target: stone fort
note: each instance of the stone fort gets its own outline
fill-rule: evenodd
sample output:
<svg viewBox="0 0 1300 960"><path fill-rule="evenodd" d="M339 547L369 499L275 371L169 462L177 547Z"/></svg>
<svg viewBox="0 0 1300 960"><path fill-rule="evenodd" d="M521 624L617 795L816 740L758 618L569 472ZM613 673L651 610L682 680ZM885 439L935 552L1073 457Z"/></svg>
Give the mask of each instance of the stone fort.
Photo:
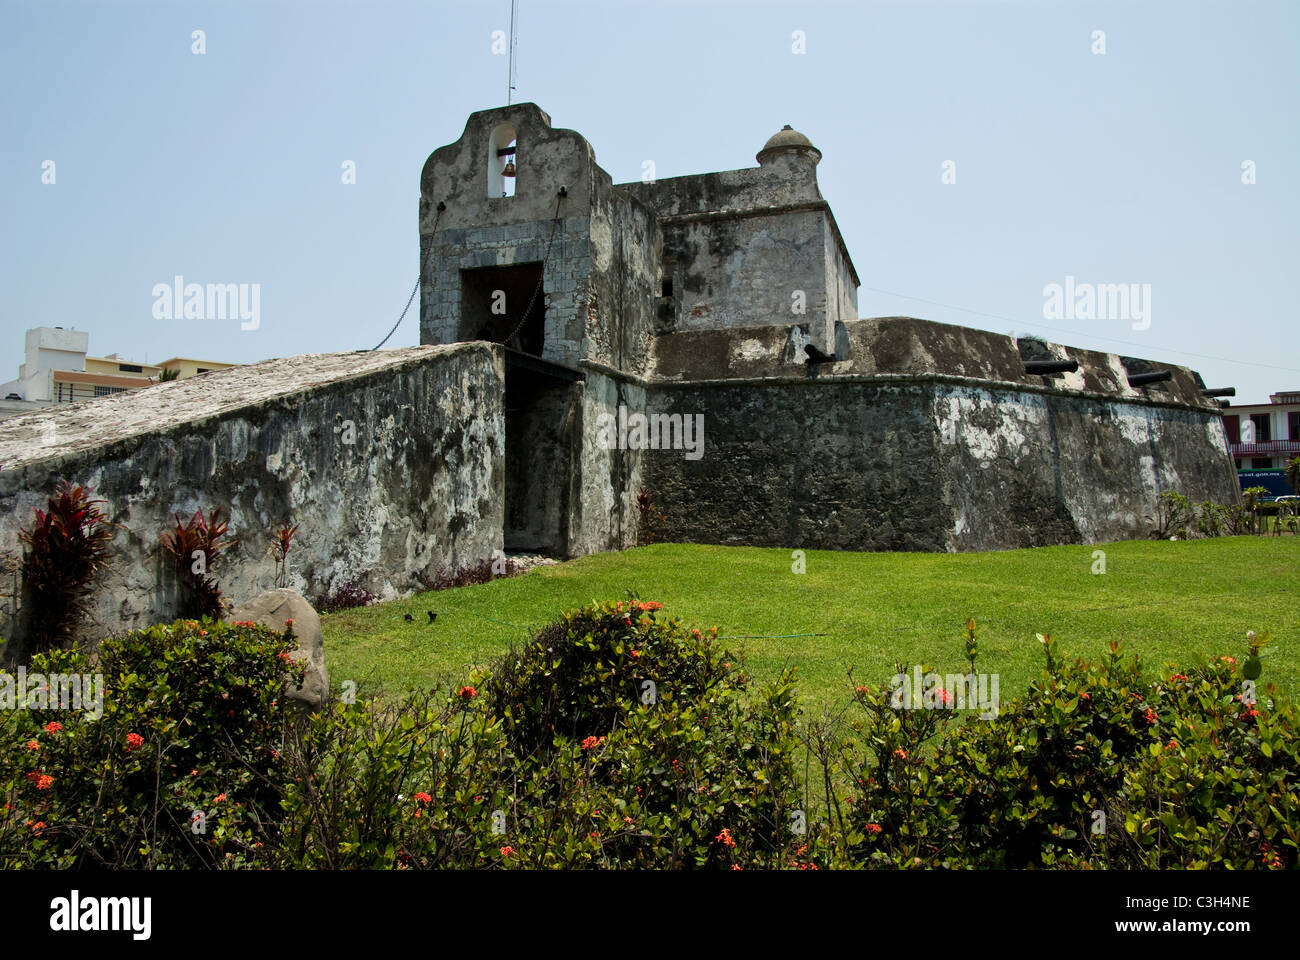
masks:
<svg viewBox="0 0 1300 960"><path fill-rule="evenodd" d="M432 573L480 563L498 551L540 552L563 558L633 546L638 542L643 490L664 517L661 536L678 541L810 549L962 551L1145 537L1161 490L1227 503L1239 498L1218 404L1195 371L1179 366L904 317L858 318L859 277L815 176L821 152L787 125L757 151L757 167L615 185L581 134L554 126L538 106L526 103L473 113L458 140L431 153L420 178L420 342L418 347L276 359L0 422L0 553L17 563L17 533L61 477L92 486L118 524L114 559L94 615L104 633L170 617L176 594L156 542L173 515L222 506L241 540L217 573L227 595L239 601L274 585L265 539L280 522L300 523L288 585L313 598L349 580L387 596L417 587Z"/></svg>

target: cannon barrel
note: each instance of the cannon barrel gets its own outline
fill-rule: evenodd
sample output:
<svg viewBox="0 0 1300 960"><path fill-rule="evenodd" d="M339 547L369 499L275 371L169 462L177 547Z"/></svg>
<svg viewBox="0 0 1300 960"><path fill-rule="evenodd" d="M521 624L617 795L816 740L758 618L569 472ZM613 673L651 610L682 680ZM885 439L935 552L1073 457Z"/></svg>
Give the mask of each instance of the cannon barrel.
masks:
<svg viewBox="0 0 1300 960"><path fill-rule="evenodd" d="M1136 387L1162 382L1168 381L1172 379L1172 372L1167 370L1144 373L1130 374L1128 377L1128 381L1131 386Z"/></svg>
<svg viewBox="0 0 1300 960"><path fill-rule="evenodd" d="M1024 360L1025 371L1030 374L1045 375L1054 373L1075 372L1080 368L1077 360Z"/></svg>
<svg viewBox="0 0 1300 960"><path fill-rule="evenodd" d="M1208 397L1232 397L1236 395L1236 391L1235 387L1227 387L1225 388L1219 388L1202 390L1202 395Z"/></svg>
<svg viewBox="0 0 1300 960"><path fill-rule="evenodd" d="M1220 408L1227 408L1231 406L1231 401L1224 399L1219 399L1217 402Z"/></svg>

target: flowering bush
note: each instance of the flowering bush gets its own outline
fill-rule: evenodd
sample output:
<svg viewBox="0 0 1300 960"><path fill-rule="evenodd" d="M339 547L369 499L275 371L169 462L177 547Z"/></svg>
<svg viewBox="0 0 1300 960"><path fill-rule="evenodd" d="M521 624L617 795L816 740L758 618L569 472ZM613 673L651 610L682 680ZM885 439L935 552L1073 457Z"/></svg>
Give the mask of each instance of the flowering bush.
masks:
<svg viewBox="0 0 1300 960"><path fill-rule="evenodd" d="M103 642L97 663L78 651L56 651L34 658L27 674L103 676L101 716L94 720L88 690L82 689L82 710L38 708L16 709L0 713L0 791L7 805L0 817L0 863L6 866L109 867L150 868L230 865L252 861L256 844L269 845L278 833L277 814L282 767L277 749L294 703L283 696L286 683L301 683L302 667L279 656L297 647L290 630L279 633L249 624L232 625L204 620L157 626ZM21 828L29 820L44 824L39 833Z"/></svg>
<svg viewBox="0 0 1300 960"><path fill-rule="evenodd" d="M846 804L831 790L825 812L834 829L813 848L826 862L899 867L1015 867L1052 866L1128 868L1294 866L1300 838L1300 752L1294 707L1280 703L1272 686L1250 705L1264 640L1251 635L1243 665L1230 657L1149 680L1137 657L1125 658L1115 643L1101 664L1059 662L1051 637L1042 636L1047 667L1025 697L1004 705L992 720L970 715L960 721L948 710L895 710L886 691L856 688L857 719L845 730L824 731L810 743L824 770L833 766L853 773Z"/></svg>
<svg viewBox="0 0 1300 960"><path fill-rule="evenodd" d="M1114 644L1100 663L1061 662L1051 637L1041 636L1046 667L1022 699L960 716L947 695L933 694L932 709L902 709L889 690L856 683L848 717L800 722L791 672L759 689L715 635L662 617L660 604L632 600L573 610L469 681L390 702L338 703L310 715L282 695L301 679L291 624L281 633L246 624L181 621L106 641L94 666L83 654L58 650L37 658L33 670L105 674L102 719L39 706L0 716L0 866L137 867L817 869L849 867L1295 868L1300 841L1300 753L1295 710L1270 687L1256 693L1269 637L1250 635L1242 653L1152 677ZM975 673L977 645L973 621L966 629L966 659Z"/></svg>

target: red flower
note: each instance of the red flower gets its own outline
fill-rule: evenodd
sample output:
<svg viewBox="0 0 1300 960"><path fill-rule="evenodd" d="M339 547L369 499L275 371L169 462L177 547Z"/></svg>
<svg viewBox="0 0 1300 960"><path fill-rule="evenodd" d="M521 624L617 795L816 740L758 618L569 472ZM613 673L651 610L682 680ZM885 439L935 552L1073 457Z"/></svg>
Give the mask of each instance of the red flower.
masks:
<svg viewBox="0 0 1300 960"><path fill-rule="evenodd" d="M634 659L639 659L641 656L641 652L633 648L629 650L629 656Z"/></svg>
<svg viewBox="0 0 1300 960"><path fill-rule="evenodd" d="M878 834L882 832L881 826L877 823L869 823L866 827L867 832L870 834Z"/></svg>
<svg viewBox="0 0 1300 960"><path fill-rule="evenodd" d="M581 745L582 749L587 750L595 749L603 744L606 738L604 737L589 736L583 740Z"/></svg>
<svg viewBox="0 0 1300 960"><path fill-rule="evenodd" d="M743 870L743 867L739 864L733 864L731 868L733 871L738 870Z"/></svg>
<svg viewBox="0 0 1300 960"><path fill-rule="evenodd" d="M1237 662L1235 658L1230 656L1223 656L1220 658L1221 662L1225 662L1235 666Z"/></svg>
<svg viewBox="0 0 1300 960"><path fill-rule="evenodd" d="M1079 694L1079 699L1084 700L1091 700L1090 692L1084 691Z"/></svg>
<svg viewBox="0 0 1300 960"><path fill-rule="evenodd" d="M652 611L662 609L663 604L659 602L642 602L634 604L635 607L643 611Z"/></svg>
<svg viewBox="0 0 1300 960"><path fill-rule="evenodd" d="M197 776L199 772L197 768L193 769L192 769L190 774L192 777Z"/></svg>
<svg viewBox="0 0 1300 960"><path fill-rule="evenodd" d="M35 785L38 790L47 790L54 782L54 777L41 773L35 780Z"/></svg>
<svg viewBox="0 0 1300 960"><path fill-rule="evenodd" d="M27 744L27 749L30 751L34 751L39 749L39 743L35 740L29 740Z"/></svg>
<svg viewBox="0 0 1300 960"><path fill-rule="evenodd" d="M126 740L127 740L127 749L133 751L140 748L144 743L144 738L135 733L128 733Z"/></svg>
<svg viewBox="0 0 1300 960"><path fill-rule="evenodd" d="M855 686L855 693L859 695L864 695L870 692L870 688L867 686Z"/></svg>
<svg viewBox="0 0 1300 960"><path fill-rule="evenodd" d="M500 848L500 852L503 857L509 857L514 852L512 846L507 845Z"/></svg>
<svg viewBox="0 0 1300 960"><path fill-rule="evenodd" d="M420 804L425 804L431 802L431 796L425 792L417 792L414 796L415 800Z"/></svg>
<svg viewBox="0 0 1300 960"><path fill-rule="evenodd" d="M223 792L216 797L215 800L216 803L221 803L226 801L227 797L226 793Z"/></svg>
<svg viewBox="0 0 1300 960"><path fill-rule="evenodd" d="M906 751L901 748L898 748L893 751L895 757L901 760L906 760L908 755Z"/></svg>
<svg viewBox="0 0 1300 960"><path fill-rule="evenodd" d="M467 700L477 696L477 692L473 686L464 686L459 689L457 695Z"/></svg>
<svg viewBox="0 0 1300 960"><path fill-rule="evenodd" d="M938 688L937 692L940 705L945 707L954 700L954 695L944 688Z"/></svg>
<svg viewBox="0 0 1300 960"><path fill-rule="evenodd" d="M1145 714L1145 718L1148 724L1153 724L1157 721L1157 716L1154 710L1149 707Z"/></svg>
<svg viewBox="0 0 1300 960"><path fill-rule="evenodd" d="M1189 678L1186 674L1177 673L1170 676L1170 681L1185 681Z"/></svg>
<svg viewBox="0 0 1300 960"><path fill-rule="evenodd" d="M61 731L63 728L62 724L55 721L50 721L45 727L46 732L52 734Z"/></svg>
<svg viewBox="0 0 1300 960"><path fill-rule="evenodd" d="M716 841L728 848L734 848L736 844L728 828L723 828L719 834L715 838Z"/></svg>

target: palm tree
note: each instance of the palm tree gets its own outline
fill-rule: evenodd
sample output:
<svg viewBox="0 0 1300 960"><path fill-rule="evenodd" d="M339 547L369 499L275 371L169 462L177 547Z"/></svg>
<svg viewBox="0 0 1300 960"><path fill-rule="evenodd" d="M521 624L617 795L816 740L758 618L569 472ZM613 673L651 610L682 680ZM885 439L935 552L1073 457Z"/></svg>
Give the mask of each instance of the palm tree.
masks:
<svg viewBox="0 0 1300 960"><path fill-rule="evenodd" d="M1286 479L1291 486L1294 493L1300 494L1300 455L1289 460L1284 469Z"/></svg>

